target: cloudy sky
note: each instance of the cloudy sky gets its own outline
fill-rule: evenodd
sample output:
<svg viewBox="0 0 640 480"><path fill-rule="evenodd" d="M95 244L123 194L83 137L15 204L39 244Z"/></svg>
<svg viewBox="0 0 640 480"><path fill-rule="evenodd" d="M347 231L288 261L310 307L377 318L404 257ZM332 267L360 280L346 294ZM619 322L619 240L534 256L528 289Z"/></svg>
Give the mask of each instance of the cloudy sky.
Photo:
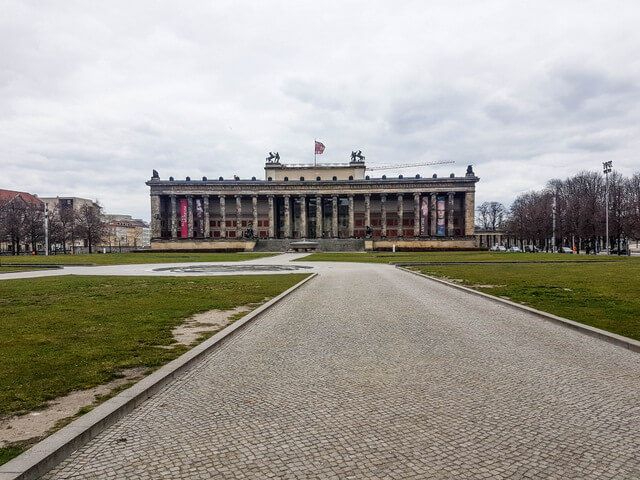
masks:
<svg viewBox="0 0 640 480"><path fill-rule="evenodd" d="M612 160L616 169L627 175L640 169L640 1L574 1L471 0L467 1L239 1L56 1L0 0L0 188L27 191L41 196L70 195L98 199L109 213L123 213L149 219L148 180L154 167L162 177L263 177L264 160L269 151L279 151L284 164L312 162L314 137L327 146L319 161L346 162L352 149L362 149L369 165L452 160L455 164L383 172L389 175L463 174L470 163L479 177L476 202L497 200L509 205L518 193L542 187L551 178L564 178L582 169L599 170L603 161Z"/></svg>

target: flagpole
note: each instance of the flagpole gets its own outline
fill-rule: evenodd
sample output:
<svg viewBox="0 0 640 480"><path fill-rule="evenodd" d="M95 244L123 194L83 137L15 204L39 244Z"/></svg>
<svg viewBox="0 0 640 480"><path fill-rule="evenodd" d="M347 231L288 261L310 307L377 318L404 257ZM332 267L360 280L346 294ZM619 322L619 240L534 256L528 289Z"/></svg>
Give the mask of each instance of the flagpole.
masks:
<svg viewBox="0 0 640 480"><path fill-rule="evenodd" d="M316 150L317 139L314 138L314 167L317 167L317 148Z"/></svg>

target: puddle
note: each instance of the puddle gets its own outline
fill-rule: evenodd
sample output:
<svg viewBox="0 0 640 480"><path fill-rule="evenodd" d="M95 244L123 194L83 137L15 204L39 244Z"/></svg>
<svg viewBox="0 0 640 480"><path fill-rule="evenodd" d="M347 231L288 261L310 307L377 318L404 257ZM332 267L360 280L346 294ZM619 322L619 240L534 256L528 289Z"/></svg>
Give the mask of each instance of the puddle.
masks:
<svg viewBox="0 0 640 480"><path fill-rule="evenodd" d="M255 272L278 271L278 272L295 271L308 269L312 269L315 267L300 265L265 265L251 264L237 265L195 265L176 267L155 268L153 271L160 272L189 273L212 273Z"/></svg>
<svg viewBox="0 0 640 480"><path fill-rule="evenodd" d="M114 388L139 379L148 368L140 367L125 370L120 373L125 377L116 379L109 383L85 390L73 392L66 396L50 401L46 408L31 412L24 415L10 415L0 418L0 448L10 444L44 437L49 430L55 426L58 421L71 417L77 413L80 408L92 405L95 401L97 396L108 395Z"/></svg>

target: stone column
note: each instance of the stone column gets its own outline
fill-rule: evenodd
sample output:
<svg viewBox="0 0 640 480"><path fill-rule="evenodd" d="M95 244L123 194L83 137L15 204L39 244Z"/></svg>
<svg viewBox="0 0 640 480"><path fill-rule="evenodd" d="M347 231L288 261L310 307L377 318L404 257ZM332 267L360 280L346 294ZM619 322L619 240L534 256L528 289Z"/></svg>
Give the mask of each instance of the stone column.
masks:
<svg viewBox="0 0 640 480"><path fill-rule="evenodd" d="M193 208L193 195L187 195L187 199L188 221L188 238L193 238L194 236L194 224L193 219L194 221Z"/></svg>
<svg viewBox="0 0 640 480"><path fill-rule="evenodd" d="M242 238L242 205L241 203L242 199L241 195L235 195L236 203L236 238Z"/></svg>
<svg viewBox="0 0 640 480"><path fill-rule="evenodd" d="M300 221L301 227L301 238L305 239L307 236L307 223L306 200L306 196L304 195L300 195L301 205Z"/></svg>
<svg viewBox="0 0 640 480"><path fill-rule="evenodd" d="M431 222L430 235L432 236L436 236L437 220L437 213L436 209L437 195L436 193L432 193L430 194L431 212Z"/></svg>
<svg viewBox="0 0 640 480"><path fill-rule="evenodd" d="M290 195L284 195L284 206L285 224L284 226L285 230L284 234L285 238L291 238L291 222L290 199Z"/></svg>
<svg viewBox="0 0 640 480"><path fill-rule="evenodd" d="M321 196L316 196L316 238L322 238L323 234L323 215L322 208L323 210L322 198Z"/></svg>
<svg viewBox="0 0 640 480"><path fill-rule="evenodd" d="M448 192L447 216L447 235L451 237L454 231L454 192Z"/></svg>
<svg viewBox="0 0 640 480"><path fill-rule="evenodd" d="M253 221L253 225L252 227L254 232L254 236L257 237L259 236L258 225L258 195L252 195L252 207Z"/></svg>
<svg viewBox="0 0 640 480"><path fill-rule="evenodd" d="M170 222L171 238L177 238L177 225L176 210L177 206L176 195L170 195Z"/></svg>
<svg viewBox="0 0 640 480"><path fill-rule="evenodd" d="M151 204L151 220L152 238L161 238L161 221L160 204L161 200L159 195L152 194L150 198Z"/></svg>
<svg viewBox="0 0 640 480"><path fill-rule="evenodd" d="M403 217L404 213L403 204L403 194L398 194L397 197L397 209L398 223L397 236L399 237L403 237Z"/></svg>
<svg viewBox="0 0 640 480"><path fill-rule="evenodd" d="M420 193L414 193L414 236L417 237L420 235L420 211L421 207L420 202Z"/></svg>
<svg viewBox="0 0 640 480"><path fill-rule="evenodd" d="M349 194L348 199L349 203L348 226L348 230L349 236L350 238L354 237L354 229L355 223L354 219L355 215L354 214L354 196Z"/></svg>
<svg viewBox="0 0 640 480"><path fill-rule="evenodd" d="M367 226L371 227L371 218L370 203L371 195L369 194L365 194L364 197L365 219L365 227Z"/></svg>
<svg viewBox="0 0 640 480"><path fill-rule="evenodd" d="M210 223L209 200L209 195L204 195L203 198L204 220L204 236L205 238L209 238L211 236L210 231Z"/></svg>
<svg viewBox="0 0 640 480"><path fill-rule="evenodd" d="M338 237L338 198L335 194L332 197L332 235L333 239Z"/></svg>
<svg viewBox="0 0 640 480"><path fill-rule="evenodd" d="M219 195L220 207L220 230L221 230L220 234L221 238L226 238L226 207L225 196L223 195Z"/></svg>
<svg viewBox="0 0 640 480"><path fill-rule="evenodd" d="M274 195L268 195L268 210L269 232L269 238L271 239L275 238L275 226L274 203Z"/></svg>
<svg viewBox="0 0 640 480"><path fill-rule="evenodd" d="M474 222L475 216L475 192L473 191L471 192L465 192L465 204L464 211L465 219L465 235L470 236L475 234Z"/></svg>
<svg viewBox="0 0 640 480"><path fill-rule="evenodd" d="M381 234L382 238L387 236L387 232L386 201L386 194L382 194L380 199L381 201Z"/></svg>

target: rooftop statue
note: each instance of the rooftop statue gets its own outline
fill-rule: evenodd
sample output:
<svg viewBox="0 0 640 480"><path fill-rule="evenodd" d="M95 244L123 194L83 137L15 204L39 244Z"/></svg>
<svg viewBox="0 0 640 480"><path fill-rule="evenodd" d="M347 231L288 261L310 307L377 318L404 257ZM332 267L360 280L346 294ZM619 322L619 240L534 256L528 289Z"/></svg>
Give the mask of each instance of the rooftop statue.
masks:
<svg viewBox="0 0 640 480"><path fill-rule="evenodd" d="M157 170L153 169L152 174L152 178L159 178L159 174L158 174Z"/></svg>
<svg viewBox="0 0 640 480"><path fill-rule="evenodd" d="M365 160L365 156L363 156L361 150L357 150L359 151L352 151L351 154L351 160L352 162L356 162L357 161L362 162Z"/></svg>
<svg viewBox="0 0 640 480"><path fill-rule="evenodd" d="M266 158L267 163L279 163L280 159L279 153L278 152L272 153L274 152L269 152L269 157Z"/></svg>

